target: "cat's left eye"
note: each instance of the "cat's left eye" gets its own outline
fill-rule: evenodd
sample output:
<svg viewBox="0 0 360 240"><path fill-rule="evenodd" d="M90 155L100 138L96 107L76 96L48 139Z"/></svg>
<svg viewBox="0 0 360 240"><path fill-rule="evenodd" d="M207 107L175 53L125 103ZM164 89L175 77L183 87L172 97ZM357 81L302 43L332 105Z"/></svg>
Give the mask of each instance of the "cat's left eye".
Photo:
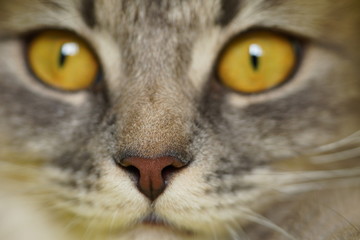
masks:
<svg viewBox="0 0 360 240"><path fill-rule="evenodd" d="M252 31L241 35L236 38L227 45L220 57L217 67L217 71L220 81L226 86L236 91L247 94L260 93L278 86L285 82L294 71L298 60L297 47L297 43L284 35L268 31Z"/></svg>
<svg viewBox="0 0 360 240"><path fill-rule="evenodd" d="M44 31L34 36L29 43L27 51L28 57L28 64L31 70L38 79L48 86L65 91L77 91L86 89L92 86L98 77L100 69L99 64L95 55L87 43L81 38L71 32L59 30L47 30L49 31Z"/></svg>

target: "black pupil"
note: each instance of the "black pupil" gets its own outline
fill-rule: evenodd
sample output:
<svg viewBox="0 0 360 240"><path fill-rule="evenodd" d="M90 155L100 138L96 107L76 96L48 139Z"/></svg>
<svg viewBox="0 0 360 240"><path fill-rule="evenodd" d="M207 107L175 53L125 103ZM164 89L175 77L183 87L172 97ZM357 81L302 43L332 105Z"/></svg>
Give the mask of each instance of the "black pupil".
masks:
<svg viewBox="0 0 360 240"><path fill-rule="evenodd" d="M249 47L249 49L250 63L254 71L258 71L260 67L260 60L263 54L263 50L261 46L257 44L251 44Z"/></svg>
<svg viewBox="0 0 360 240"><path fill-rule="evenodd" d="M260 60L258 56L252 55L251 56L251 64L254 70L257 71L259 67L259 60Z"/></svg>
<svg viewBox="0 0 360 240"><path fill-rule="evenodd" d="M60 52L58 62L60 68L63 68L65 65L66 61L69 56L73 56L77 54L79 51L79 46L77 43L73 42L69 42L62 44L62 46L60 48Z"/></svg>
<svg viewBox="0 0 360 240"><path fill-rule="evenodd" d="M59 60L59 66L60 68L64 67L67 56L67 55L64 54L62 50L60 53Z"/></svg>

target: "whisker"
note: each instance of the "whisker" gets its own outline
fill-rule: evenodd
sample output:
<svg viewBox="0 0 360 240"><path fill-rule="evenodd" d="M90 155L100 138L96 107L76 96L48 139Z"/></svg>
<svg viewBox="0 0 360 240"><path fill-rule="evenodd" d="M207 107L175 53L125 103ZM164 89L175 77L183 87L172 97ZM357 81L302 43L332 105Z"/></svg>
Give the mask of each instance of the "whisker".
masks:
<svg viewBox="0 0 360 240"><path fill-rule="evenodd" d="M346 160L351 159L358 157L360 157L360 147L358 147L353 149L352 149L323 155L319 156L311 157L310 158L311 161L316 164L322 164L329 163Z"/></svg>
<svg viewBox="0 0 360 240"><path fill-rule="evenodd" d="M302 179L307 181L320 180L328 179L341 178L346 178L360 176L360 167L357 168L349 169L329 170L311 171L292 172L288 172L289 175L295 177L296 180L300 180Z"/></svg>
<svg viewBox="0 0 360 240"><path fill-rule="evenodd" d="M77 217L72 217L72 218L69 222L69 223L65 225L63 229L62 229L64 234L67 235L65 234L71 233L71 231L77 227L77 225L81 224L81 223L80 219L76 218Z"/></svg>
<svg viewBox="0 0 360 240"><path fill-rule="evenodd" d="M210 227L212 235L214 240L218 240L217 231L216 233L214 226L213 228L213 223L211 222L209 222Z"/></svg>
<svg viewBox="0 0 360 240"><path fill-rule="evenodd" d="M259 215L260 214L255 213L249 209L245 215L244 217L248 219L246 220L252 221L275 231L281 234L291 240L298 240L297 238L293 236L284 229L272 222L268 219L263 216Z"/></svg>
<svg viewBox="0 0 360 240"><path fill-rule="evenodd" d="M356 168L349 169L329 170L305 171L276 171L256 172L244 178L244 182L261 186L261 184L269 185L280 185L296 183L305 182L309 182L323 180L336 179L356 177L360 177L360 167Z"/></svg>
<svg viewBox="0 0 360 240"><path fill-rule="evenodd" d="M238 233L234 230L235 229L230 226L228 225L227 224L226 228L229 233L231 237L231 239L236 240L244 240L244 238L241 238Z"/></svg>
<svg viewBox="0 0 360 240"><path fill-rule="evenodd" d="M0 160L0 172L3 173L9 172L12 171L12 172L19 171L26 171L26 173L30 173L37 174L39 173L39 168L36 166L31 165L23 166L22 166L15 164L7 162L1 162Z"/></svg>
<svg viewBox="0 0 360 240"><path fill-rule="evenodd" d="M319 182L301 183L289 185L278 186L277 189L280 192L290 194L306 192L317 190L321 190L337 188L343 188L358 187L360 184L360 177L354 179L354 178L343 180L328 180L325 182Z"/></svg>
<svg viewBox="0 0 360 240"><path fill-rule="evenodd" d="M98 217L99 216L95 215L93 216L87 221L88 223L86 228L82 235L82 238L80 238L86 240L93 239L94 239L93 236L94 231L95 233L93 226L95 222L96 224L96 220Z"/></svg>
<svg viewBox="0 0 360 240"><path fill-rule="evenodd" d="M342 219L357 232L360 233L360 229L342 214L333 208L327 205L323 204L322 206L323 206L330 210Z"/></svg>
<svg viewBox="0 0 360 240"><path fill-rule="evenodd" d="M329 151L346 146L353 144L360 144L360 130L346 137L334 142L317 147L313 149L313 154L315 154Z"/></svg>
<svg viewBox="0 0 360 240"><path fill-rule="evenodd" d="M231 222L225 226L230 235L232 239L237 240L249 240L249 238L248 236L240 225L241 224L237 224L236 221L233 220L234 224L233 225L235 225L234 228L231 223Z"/></svg>
<svg viewBox="0 0 360 240"><path fill-rule="evenodd" d="M113 215L112 215L110 224L108 232L109 237L114 228L115 222L115 221L117 218L119 212L118 208Z"/></svg>

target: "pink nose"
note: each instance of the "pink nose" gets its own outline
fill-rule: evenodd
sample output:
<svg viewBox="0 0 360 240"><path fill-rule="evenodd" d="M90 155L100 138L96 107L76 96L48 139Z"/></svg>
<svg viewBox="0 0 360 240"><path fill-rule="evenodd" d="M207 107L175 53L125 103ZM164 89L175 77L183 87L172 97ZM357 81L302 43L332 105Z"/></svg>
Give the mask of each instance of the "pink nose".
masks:
<svg viewBox="0 0 360 240"><path fill-rule="evenodd" d="M153 201L165 190L167 182L168 175L176 171L180 168L184 167L186 164L174 157L168 156L157 158L150 158L130 157L123 160L120 164L124 167L129 169L130 167L136 168L139 172L139 176L137 184L138 189L146 196Z"/></svg>

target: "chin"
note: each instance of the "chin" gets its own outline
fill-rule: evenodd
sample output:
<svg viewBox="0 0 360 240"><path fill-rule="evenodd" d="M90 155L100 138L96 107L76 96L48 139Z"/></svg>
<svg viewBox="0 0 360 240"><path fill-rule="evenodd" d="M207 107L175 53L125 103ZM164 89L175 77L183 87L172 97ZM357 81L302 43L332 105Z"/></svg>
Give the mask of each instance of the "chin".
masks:
<svg viewBox="0 0 360 240"><path fill-rule="evenodd" d="M205 237L193 233L187 232L182 232L178 230L175 230L168 226L161 225L147 224L142 224L128 231L120 233L119 235L109 239L114 240L189 240L202 239L206 239Z"/></svg>

